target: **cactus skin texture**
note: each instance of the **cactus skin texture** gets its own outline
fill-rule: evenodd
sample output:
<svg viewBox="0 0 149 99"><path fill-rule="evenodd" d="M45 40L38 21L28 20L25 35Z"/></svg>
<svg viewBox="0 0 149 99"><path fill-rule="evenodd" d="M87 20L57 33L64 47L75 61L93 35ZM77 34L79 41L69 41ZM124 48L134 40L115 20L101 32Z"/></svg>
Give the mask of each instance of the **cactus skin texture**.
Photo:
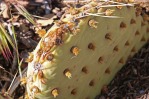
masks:
<svg viewBox="0 0 149 99"><path fill-rule="evenodd" d="M95 8L100 3L96 2L90 2L84 6L73 11L68 11L66 17L66 18L61 19L61 21L55 24L42 38L35 50L30 54L27 75L27 99L92 99L101 92L102 88L110 82L118 71L123 67L128 58L132 56L148 41L149 35L149 24L136 10L134 6L127 6L119 7L115 6L111 7L105 5L110 5L111 3ZM86 11L85 16L81 17L79 16L82 11ZM97 13L104 13L98 16ZM116 18L111 16L119 16Z"/></svg>

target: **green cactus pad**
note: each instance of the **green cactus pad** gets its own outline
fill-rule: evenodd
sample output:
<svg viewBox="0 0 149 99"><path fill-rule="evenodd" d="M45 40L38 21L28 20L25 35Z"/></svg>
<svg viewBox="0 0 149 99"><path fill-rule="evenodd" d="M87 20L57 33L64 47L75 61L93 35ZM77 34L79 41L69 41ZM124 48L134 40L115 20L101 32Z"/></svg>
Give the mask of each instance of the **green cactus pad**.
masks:
<svg viewBox="0 0 149 99"><path fill-rule="evenodd" d="M129 57L134 55L147 41L149 37L149 25L147 21L142 19L144 18L140 15L136 14L136 10L134 6L126 6L121 7L120 5L116 6L107 6L110 5L115 5L111 3L102 4L97 2L92 2L80 8L71 9L67 11L65 17L55 24L47 33L41 40L35 50L30 54L27 75L27 98L32 99L92 99L101 92L102 88L110 82L118 71L122 68Z"/></svg>

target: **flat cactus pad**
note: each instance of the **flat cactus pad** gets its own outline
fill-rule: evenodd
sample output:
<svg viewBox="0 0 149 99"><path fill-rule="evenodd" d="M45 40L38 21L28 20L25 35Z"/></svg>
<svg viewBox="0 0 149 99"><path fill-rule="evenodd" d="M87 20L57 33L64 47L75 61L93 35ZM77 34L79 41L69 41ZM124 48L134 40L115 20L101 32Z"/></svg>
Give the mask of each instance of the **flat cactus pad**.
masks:
<svg viewBox="0 0 149 99"><path fill-rule="evenodd" d="M63 18L58 22L44 35L36 48L30 55L28 59L29 64L27 74L27 94L28 94L26 98L32 99L92 99L101 92L102 88L110 82L118 71L123 67L128 58L132 56L148 41L149 35L149 24L146 18L148 16L144 14L141 14L141 11L139 7L136 7L132 4L128 4L112 2L91 2L85 5L80 8L71 8L67 10Z"/></svg>

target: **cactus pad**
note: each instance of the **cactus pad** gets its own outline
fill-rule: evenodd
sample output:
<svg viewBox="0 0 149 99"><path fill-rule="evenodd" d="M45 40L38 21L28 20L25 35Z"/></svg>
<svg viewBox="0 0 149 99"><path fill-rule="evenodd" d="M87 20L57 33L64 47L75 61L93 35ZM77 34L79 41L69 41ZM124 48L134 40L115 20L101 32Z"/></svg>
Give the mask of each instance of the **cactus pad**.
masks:
<svg viewBox="0 0 149 99"><path fill-rule="evenodd" d="M118 71L120 70L125 63L129 57L133 56L147 41L149 37L149 23L139 14L142 13L136 10L138 9L131 4L129 5L120 3L104 2L91 2L79 8L72 9L66 10L65 16L50 29L42 38L39 43L35 50L31 53L28 59L29 62L27 74L27 98L32 99L92 99L101 92L102 88L110 82Z"/></svg>

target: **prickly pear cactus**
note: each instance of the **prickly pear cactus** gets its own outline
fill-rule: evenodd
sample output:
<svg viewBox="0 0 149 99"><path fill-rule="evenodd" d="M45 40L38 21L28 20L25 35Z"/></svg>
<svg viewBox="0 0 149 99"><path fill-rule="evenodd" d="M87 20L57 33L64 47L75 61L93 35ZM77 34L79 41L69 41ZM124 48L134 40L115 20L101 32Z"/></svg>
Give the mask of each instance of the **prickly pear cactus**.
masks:
<svg viewBox="0 0 149 99"><path fill-rule="evenodd" d="M91 2L85 5L80 8L72 9L67 10L63 18L53 26L41 40L36 48L30 55L28 59L29 64L27 74L27 97L25 98L32 99L92 99L101 92L102 88L106 85L112 80L114 76L122 67L125 63L129 57L133 56L139 49L139 48L145 44L149 37L149 24L147 20L148 16L144 14L140 15L141 11L139 6L135 8L133 4L129 4L119 3L110 1L108 2Z"/></svg>

